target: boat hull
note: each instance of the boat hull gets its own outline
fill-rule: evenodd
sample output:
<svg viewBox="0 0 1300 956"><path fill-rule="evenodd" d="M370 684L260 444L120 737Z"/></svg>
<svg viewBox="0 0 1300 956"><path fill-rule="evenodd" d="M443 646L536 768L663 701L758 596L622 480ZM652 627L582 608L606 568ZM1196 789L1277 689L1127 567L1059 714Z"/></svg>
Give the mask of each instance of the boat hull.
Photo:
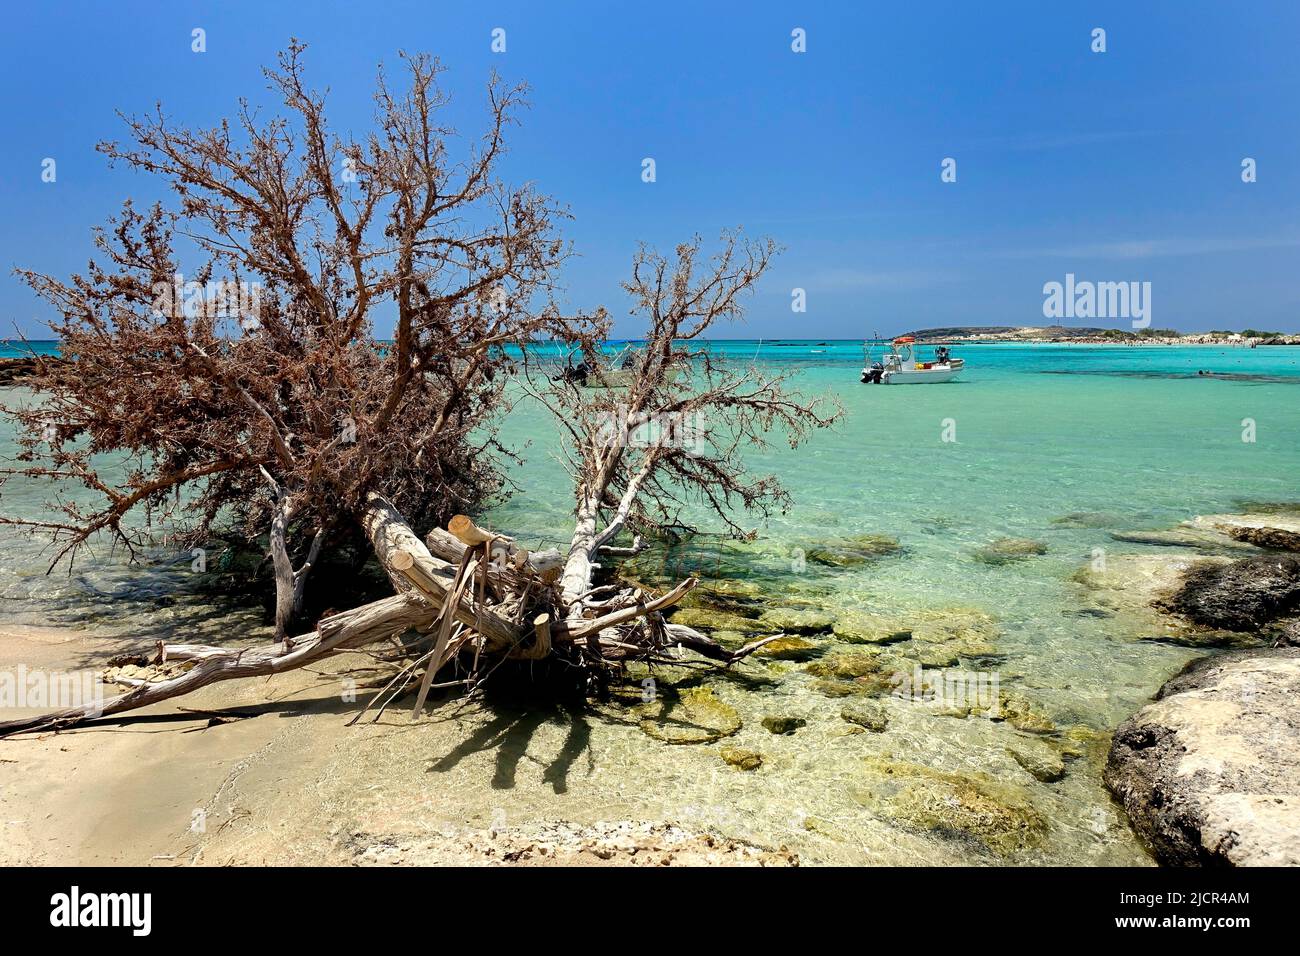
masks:
<svg viewBox="0 0 1300 956"><path fill-rule="evenodd" d="M959 368L911 369L888 370L882 373L881 384L913 384L942 383L954 380L962 372L960 367Z"/></svg>

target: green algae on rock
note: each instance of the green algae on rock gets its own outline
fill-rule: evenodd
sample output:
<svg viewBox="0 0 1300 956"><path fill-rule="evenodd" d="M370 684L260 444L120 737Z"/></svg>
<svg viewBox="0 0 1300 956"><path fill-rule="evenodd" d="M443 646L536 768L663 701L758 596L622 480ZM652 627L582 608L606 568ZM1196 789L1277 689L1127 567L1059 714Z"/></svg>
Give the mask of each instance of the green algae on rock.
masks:
<svg viewBox="0 0 1300 956"><path fill-rule="evenodd" d="M995 720L1003 720L1016 729L1030 733L1047 734L1055 732L1057 728L1051 719L1022 694L1004 692L999 694Z"/></svg>
<svg viewBox="0 0 1300 956"><path fill-rule="evenodd" d="M1026 538L1003 537L995 540L974 552L974 558L983 563L993 565L1001 565L1026 559L1032 556L1039 556L1047 553L1048 547L1044 542Z"/></svg>
<svg viewBox="0 0 1300 956"><path fill-rule="evenodd" d="M889 719L884 707L877 703L866 701L852 701L844 706L841 712L841 719L875 733L881 733L888 727Z"/></svg>
<svg viewBox="0 0 1300 956"><path fill-rule="evenodd" d="M745 617L729 612L699 607L689 608L678 609L671 618L674 623L705 631L726 631L761 634L776 633L778 629L757 619Z"/></svg>
<svg viewBox="0 0 1300 956"><path fill-rule="evenodd" d="M823 652L824 647L803 637L791 636L778 638L762 646L755 652L755 656L777 660L787 660L800 661L809 660Z"/></svg>
<svg viewBox="0 0 1300 956"><path fill-rule="evenodd" d="M829 632L836 622L835 617L824 611L812 608L777 607L768 609L761 614L759 620L774 631L792 634L815 634Z"/></svg>
<svg viewBox="0 0 1300 956"><path fill-rule="evenodd" d="M881 558L898 553L903 549L896 538L882 535L864 534L856 536L828 540L805 549L805 558L809 562L828 567L839 568L857 567Z"/></svg>
<svg viewBox="0 0 1300 956"><path fill-rule="evenodd" d="M908 828L926 830L954 838L972 840L1002 856L1039 844L1046 831L1046 823L1022 790L981 773L958 774L888 758L872 757L864 761L865 781L851 793L856 801L886 818Z"/></svg>
<svg viewBox="0 0 1300 956"><path fill-rule="evenodd" d="M912 628L904 622L877 614L860 611L849 611L840 614L833 621L832 631L837 638L847 643L870 644L888 644L907 640L912 637Z"/></svg>
<svg viewBox="0 0 1300 956"><path fill-rule="evenodd" d="M804 671L816 677L847 679L853 679L875 674L881 670L880 661L876 654L844 652L840 651L830 654L805 666Z"/></svg>
<svg viewBox="0 0 1300 956"><path fill-rule="evenodd" d="M763 756L759 752L737 747L725 746L721 748L720 755L725 763L741 771L751 771L759 769L763 762Z"/></svg>
<svg viewBox="0 0 1300 956"><path fill-rule="evenodd" d="M761 725L770 732L777 735L792 735L800 728L806 725L806 719L789 715L770 715L762 718Z"/></svg>
<svg viewBox="0 0 1300 956"><path fill-rule="evenodd" d="M997 654L995 640L1001 633L995 618L986 612L976 608L953 607L929 610L919 613L913 629L913 641L948 645L962 656L975 657L993 656Z"/></svg>
<svg viewBox="0 0 1300 956"><path fill-rule="evenodd" d="M1006 748L1008 754L1028 773L1038 781L1046 783L1054 783L1064 778L1066 771L1065 760L1062 751L1040 743L1033 743L1029 741L1019 741Z"/></svg>
<svg viewBox="0 0 1300 956"><path fill-rule="evenodd" d="M669 690L658 695L657 699L638 708L641 714L640 729L650 737L672 744L690 744L711 743L736 733L742 727L742 720L736 709L718 698L711 688L693 687L678 691Z"/></svg>

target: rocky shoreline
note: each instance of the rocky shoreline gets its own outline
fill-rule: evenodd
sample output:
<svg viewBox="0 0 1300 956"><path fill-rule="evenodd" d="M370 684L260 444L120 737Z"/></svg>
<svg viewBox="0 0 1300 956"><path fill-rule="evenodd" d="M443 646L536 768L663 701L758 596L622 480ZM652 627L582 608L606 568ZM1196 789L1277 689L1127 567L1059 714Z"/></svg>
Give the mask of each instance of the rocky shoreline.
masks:
<svg viewBox="0 0 1300 956"><path fill-rule="evenodd" d="M1300 648L1233 651L1196 661L1162 687L1154 701L1116 729L1103 780L1126 809L1131 824L1162 865L1300 866L1300 718L1294 704L1300 693Z"/></svg>
<svg viewBox="0 0 1300 956"><path fill-rule="evenodd" d="M1115 732L1102 778L1124 808L1133 827L1160 863L1168 865L1300 865L1300 714L1294 704L1300 693L1300 552L1300 513L1281 507L1268 514L1204 516L1177 530L1180 543L1213 550L1216 535L1230 542L1246 542L1254 553L1244 557L1206 557L1185 564L1177 588L1151 602L1152 609L1200 628L1221 647L1252 641L1257 645L1195 660L1161 687L1154 701L1123 722Z"/></svg>

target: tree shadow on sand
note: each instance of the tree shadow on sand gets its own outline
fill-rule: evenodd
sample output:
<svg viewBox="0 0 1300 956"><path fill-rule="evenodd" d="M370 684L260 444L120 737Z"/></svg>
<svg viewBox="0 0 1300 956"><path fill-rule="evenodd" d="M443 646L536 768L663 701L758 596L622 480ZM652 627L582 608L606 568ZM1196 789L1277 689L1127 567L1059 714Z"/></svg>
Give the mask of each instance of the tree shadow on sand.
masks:
<svg viewBox="0 0 1300 956"><path fill-rule="evenodd" d="M523 709L512 705L490 705L494 716L452 749L449 753L433 762L427 772L440 773L449 771L466 758L483 751L496 750L496 765L491 784L494 789L514 789L520 762L525 759L541 762L527 754L530 744L539 728L548 723L567 724L567 734L559 752L546 768L542 778L558 794L567 793L569 772L579 757L586 753L589 771L594 768L590 750L591 727L589 721L591 715L579 701Z"/></svg>

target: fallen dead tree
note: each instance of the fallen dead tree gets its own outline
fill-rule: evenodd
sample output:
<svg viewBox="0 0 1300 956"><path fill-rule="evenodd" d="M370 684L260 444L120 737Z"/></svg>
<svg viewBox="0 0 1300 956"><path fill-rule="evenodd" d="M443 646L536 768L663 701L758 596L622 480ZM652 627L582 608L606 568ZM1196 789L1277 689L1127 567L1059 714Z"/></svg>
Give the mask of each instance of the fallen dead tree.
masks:
<svg viewBox="0 0 1300 956"><path fill-rule="evenodd" d="M558 584L559 561L552 554L530 555L508 538L481 529L463 515L452 519L449 531L434 530L425 545L388 500L372 493L363 523L374 550L398 594L322 619L313 632L263 647L234 648L158 642L153 655L137 659L147 677L116 680L131 688L103 701L0 722L0 736L67 728L86 721L150 706L225 680L275 675L340 653L414 634L415 639L401 645L410 662L368 706L391 703L422 668L423 674L414 714L422 711L430 688L458 686L472 693L501 662L558 657L589 674L593 684L603 684L616 677L626 663L679 664L687 650L724 665L743 659L773 637L730 651L697 631L665 622L662 612L679 602L696 583L690 578L662 595L651 595L637 588L604 588L610 594L584 603L586 617L570 616ZM435 676L454 665L456 678L434 685Z"/></svg>
<svg viewBox="0 0 1300 956"><path fill-rule="evenodd" d="M610 330L607 313L564 315L552 296L570 248L557 235L564 209L528 186L511 187L499 178L506 133L523 104L524 88L488 83L486 131L458 162L453 157L438 63L425 55L404 59L409 85L397 92L381 69L376 81L376 128L361 139L330 132L323 95L305 85L302 44L292 43L267 77L286 115L265 120L252 108L210 130L177 126L161 111L127 120L131 143L101 143L104 154L170 185L180 202L143 211L129 203L96 234L97 255L84 273L61 279L30 270L19 273L58 316L48 324L66 362L39 362L29 385L36 399L1 408L18 426L18 455L0 468L0 483L49 483L48 509L40 518L0 513L0 523L44 535L54 548L51 569L104 538L133 555L166 533L172 546L190 549L227 536L267 555L274 591L275 643L254 649L163 643L109 674L128 689L100 704L0 723L0 734L61 727L166 701L219 681L279 673L340 653L396 640L397 675L371 704L384 709L418 680L417 714L434 688L478 689L498 667L545 662L597 694L634 663L737 662L760 644L730 650L664 616L696 586L693 578L673 583L661 593L596 579L602 563L686 528L683 508L702 503L738 534L732 513L783 508L787 497L774 477L749 478L742 453L775 430L792 446L837 414L785 388L786 376L725 367L691 342L742 313L738 301L763 274L776 247L727 235L719 252L705 263L699 239L678 246L674 263L643 248L625 285L650 327L626 391L582 391L567 379L539 391L528 376L535 343L561 341L593 363ZM566 550L532 552L464 516L490 507L510 486L504 463L519 460L496 436L516 382L556 413L574 475L575 525ZM396 596L304 624L322 612L310 579L332 554L359 554L367 543L386 573ZM396 306L391 340L375 330L379 304ZM445 525L422 542L414 529Z"/></svg>

